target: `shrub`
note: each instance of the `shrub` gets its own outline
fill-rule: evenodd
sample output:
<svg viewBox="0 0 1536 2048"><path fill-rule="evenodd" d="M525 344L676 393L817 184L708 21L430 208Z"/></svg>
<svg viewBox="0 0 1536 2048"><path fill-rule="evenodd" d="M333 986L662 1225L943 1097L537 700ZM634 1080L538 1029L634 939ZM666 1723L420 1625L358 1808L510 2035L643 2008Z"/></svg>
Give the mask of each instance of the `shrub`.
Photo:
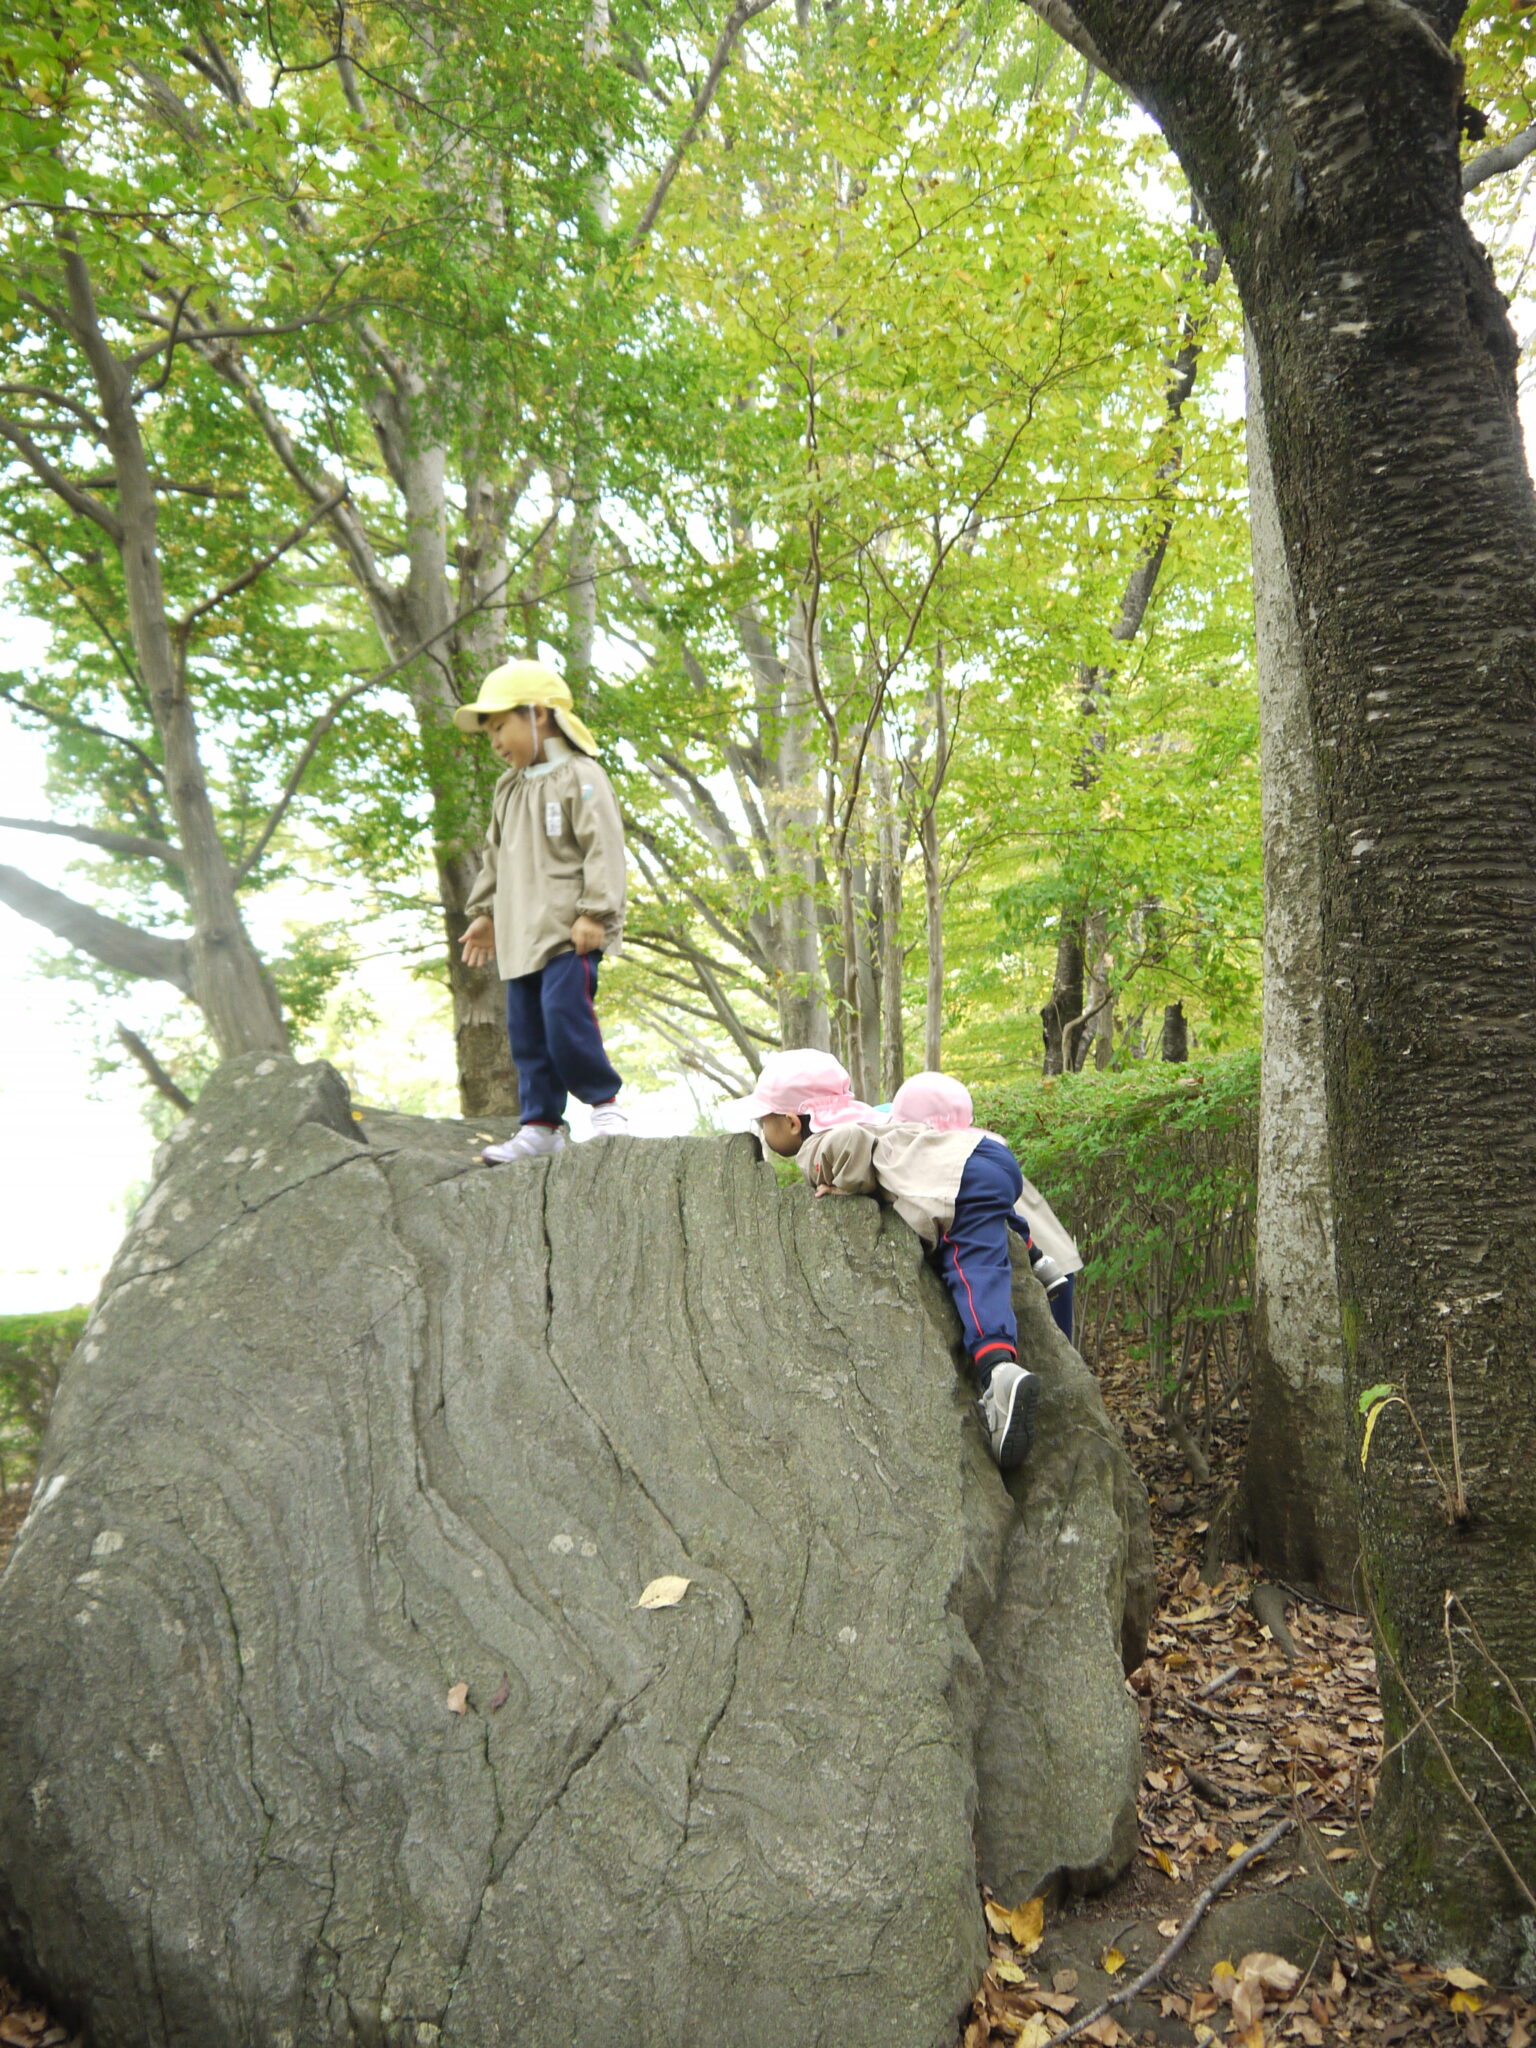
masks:
<svg viewBox="0 0 1536 2048"><path fill-rule="evenodd" d="M1074 1236L1085 1259L1077 1335L1092 1363L1108 1327L1119 1322L1144 1354L1170 1419L1194 1426L1205 1441L1216 1406L1240 1392L1248 1371L1253 1275L1259 1064L1256 1050L1176 1066L1150 1064L1118 1074L1087 1073L1024 1086L974 1090L977 1120L1003 1137Z"/></svg>
<svg viewBox="0 0 1536 2048"><path fill-rule="evenodd" d="M0 1317L0 1492L7 1488L34 1464L58 1379L84 1327L89 1311L84 1306L60 1311Z"/></svg>

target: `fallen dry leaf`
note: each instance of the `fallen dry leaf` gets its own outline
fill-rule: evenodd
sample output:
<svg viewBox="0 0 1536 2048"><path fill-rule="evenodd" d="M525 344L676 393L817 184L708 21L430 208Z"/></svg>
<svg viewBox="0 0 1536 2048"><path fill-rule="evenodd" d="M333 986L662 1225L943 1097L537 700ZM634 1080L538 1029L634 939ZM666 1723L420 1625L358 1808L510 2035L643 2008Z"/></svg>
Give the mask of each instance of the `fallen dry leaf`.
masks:
<svg viewBox="0 0 1536 2048"><path fill-rule="evenodd" d="M1442 1972L1444 1980L1457 1990L1466 1991L1480 1990L1488 1988L1488 1980L1465 1968L1458 1967Z"/></svg>
<svg viewBox="0 0 1536 2048"><path fill-rule="evenodd" d="M1241 1959L1237 1966L1239 1981L1257 1984L1268 1998L1278 2002L1291 1997L1301 1980L1301 1971L1286 1959L1270 1952L1250 1952Z"/></svg>
<svg viewBox="0 0 1536 2048"><path fill-rule="evenodd" d="M674 1575L664 1575L651 1580L644 1589L635 1604L637 1608L653 1610L673 1607L680 1603L692 1582L690 1579Z"/></svg>
<svg viewBox="0 0 1536 2048"><path fill-rule="evenodd" d="M1016 2037L1016 2048L1048 2048L1054 2037L1054 2031L1045 2016L1037 2013L1028 2017ZM969 2042L969 2029L966 2037Z"/></svg>
<svg viewBox="0 0 1536 2048"><path fill-rule="evenodd" d="M493 1713L498 1711L505 1705L510 1693L509 1675L504 1672L499 1685L488 1704L488 1710Z"/></svg>
<svg viewBox="0 0 1536 2048"><path fill-rule="evenodd" d="M1044 1897L1040 1896L1029 1900L1012 1909L1005 1908L999 1902L989 1899L985 1905L986 1918L995 1931L1008 1934L1024 1955L1033 1954L1042 1943L1044 1922Z"/></svg>
<svg viewBox="0 0 1536 2048"><path fill-rule="evenodd" d="M989 1974L1001 1983L1014 1985L1027 1983L1031 1980L1029 1974L1019 1965L1006 1958L996 1959L991 1965Z"/></svg>
<svg viewBox="0 0 1536 2048"><path fill-rule="evenodd" d="M1101 1957L1101 1967L1107 1975L1114 1976L1125 1967L1126 1957L1116 1946L1106 1949Z"/></svg>
<svg viewBox="0 0 1536 2048"><path fill-rule="evenodd" d="M464 1681L453 1685L448 1692L446 1702L447 1710L460 1716L467 1713L468 1685Z"/></svg>
<svg viewBox="0 0 1536 2048"><path fill-rule="evenodd" d="M1110 2015L1106 2014L1097 2021L1084 2029L1083 2038L1098 2044L1100 2048L1118 2048L1118 2044L1128 2042L1131 2038Z"/></svg>
<svg viewBox="0 0 1536 2048"><path fill-rule="evenodd" d="M1475 2014L1482 2009L1483 2001L1473 1992L1458 1989L1452 1992L1449 2002L1450 2010L1462 2014Z"/></svg>

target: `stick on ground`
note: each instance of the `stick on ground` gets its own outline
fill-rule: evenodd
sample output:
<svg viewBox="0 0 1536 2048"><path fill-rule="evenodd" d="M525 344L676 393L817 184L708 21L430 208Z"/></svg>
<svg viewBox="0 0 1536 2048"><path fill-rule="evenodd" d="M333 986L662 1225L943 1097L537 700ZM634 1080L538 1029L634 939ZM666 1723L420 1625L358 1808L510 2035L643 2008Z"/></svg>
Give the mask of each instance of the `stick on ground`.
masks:
<svg viewBox="0 0 1536 2048"><path fill-rule="evenodd" d="M1208 1909L1221 1891L1250 1865L1264 1855L1296 1824L1293 1816L1285 1816L1240 1856L1232 1860L1197 1898L1186 1920L1152 1964L1132 1983L1120 1989L1052 2039L1052 2048L1060 2048L1114 2009L1126 2005L1157 1980L1184 1949Z"/></svg>

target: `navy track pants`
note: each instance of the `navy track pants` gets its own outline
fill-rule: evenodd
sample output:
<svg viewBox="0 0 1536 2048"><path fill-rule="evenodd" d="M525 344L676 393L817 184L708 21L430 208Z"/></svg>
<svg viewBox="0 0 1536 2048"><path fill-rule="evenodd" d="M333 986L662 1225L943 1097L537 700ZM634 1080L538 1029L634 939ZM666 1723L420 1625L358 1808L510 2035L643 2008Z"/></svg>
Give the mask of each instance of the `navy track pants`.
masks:
<svg viewBox="0 0 1536 2048"><path fill-rule="evenodd" d="M978 1389L984 1389L996 1362L1017 1355L1017 1326L1012 1307L1012 1267L1009 1250L1010 1218L1022 1194L1022 1176L1013 1155L1000 1140L984 1136L973 1151L960 1180L952 1223L939 1239L940 1268L962 1323L966 1347L972 1358Z"/></svg>
<svg viewBox="0 0 1536 2048"><path fill-rule="evenodd" d="M613 1100L623 1083L607 1056L595 1010L601 949L584 955L573 952L556 956L542 969L506 982L508 1035L518 1075L521 1121L556 1126L564 1115L569 1094L593 1106Z"/></svg>

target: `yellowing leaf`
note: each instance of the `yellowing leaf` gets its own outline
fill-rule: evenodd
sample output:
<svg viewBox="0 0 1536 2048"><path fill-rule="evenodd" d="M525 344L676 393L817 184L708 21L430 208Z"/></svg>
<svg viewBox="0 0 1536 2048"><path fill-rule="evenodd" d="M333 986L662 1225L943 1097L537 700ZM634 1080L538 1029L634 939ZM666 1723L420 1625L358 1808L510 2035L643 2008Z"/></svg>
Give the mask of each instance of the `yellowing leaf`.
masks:
<svg viewBox="0 0 1536 2048"><path fill-rule="evenodd" d="M1466 1968L1459 1967L1448 1970L1443 1973L1445 1979L1455 1990L1470 1991L1487 1988L1489 1981Z"/></svg>
<svg viewBox="0 0 1536 2048"><path fill-rule="evenodd" d="M994 1900L986 1901L985 1912L988 1921L995 1931L1007 1934L1024 1954L1033 1954L1039 1947L1043 1938L1044 1916L1044 1895L1031 1899L1012 1909L1005 1908Z"/></svg>
<svg viewBox="0 0 1536 2048"><path fill-rule="evenodd" d="M672 1575L663 1575L648 1583L635 1604L637 1608L652 1610L673 1607L680 1603L692 1582L689 1578Z"/></svg>
<svg viewBox="0 0 1536 2048"><path fill-rule="evenodd" d="M1229 1861L1233 1861L1245 1854L1248 1846L1240 1839L1236 1839L1229 1845L1226 1853Z"/></svg>
<svg viewBox="0 0 1536 2048"><path fill-rule="evenodd" d="M1022 1984L1030 1981L1029 1974L1019 1965L1006 1958L1000 1958L992 1963L989 1973L994 1979L1003 1984Z"/></svg>
<svg viewBox="0 0 1536 2048"><path fill-rule="evenodd" d="M1016 2037L1016 2048L1048 2048L1053 2038L1051 2025L1044 2015L1037 2013L1029 2017Z"/></svg>
<svg viewBox="0 0 1536 2048"><path fill-rule="evenodd" d="M1124 1968L1127 1958L1117 1947L1110 1946L1101 1956L1101 1966L1105 1973L1112 1976Z"/></svg>
<svg viewBox="0 0 1536 2048"><path fill-rule="evenodd" d="M448 1711L460 1715L467 1714L468 1686L464 1681L453 1685L448 1692L446 1702Z"/></svg>
<svg viewBox="0 0 1536 2048"><path fill-rule="evenodd" d="M1155 1846L1152 1850L1153 1859L1164 1874L1172 1878L1177 1878L1177 1870L1172 1860L1166 1851L1161 1846Z"/></svg>
<svg viewBox="0 0 1536 2048"><path fill-rule="evenodd" d="M1483 2002L1475 1993L1463 1990L1457 1990L1452 1993L1449 2003L1451 2011L1464 2014L1474 2014L1481 2010Z"/></svg>
<svg viewBox="0 0 1536 2048"><path fill-rule="evenodd" d="M1385 1409L1394 1404L1405 1405L1399 1396L1390 1395L1373 1404L1365 1415L1365 1425L1361 1448L1361 1464L1363 1470L1367 1461L1372 1437L1378 1420Z"/></svg>

